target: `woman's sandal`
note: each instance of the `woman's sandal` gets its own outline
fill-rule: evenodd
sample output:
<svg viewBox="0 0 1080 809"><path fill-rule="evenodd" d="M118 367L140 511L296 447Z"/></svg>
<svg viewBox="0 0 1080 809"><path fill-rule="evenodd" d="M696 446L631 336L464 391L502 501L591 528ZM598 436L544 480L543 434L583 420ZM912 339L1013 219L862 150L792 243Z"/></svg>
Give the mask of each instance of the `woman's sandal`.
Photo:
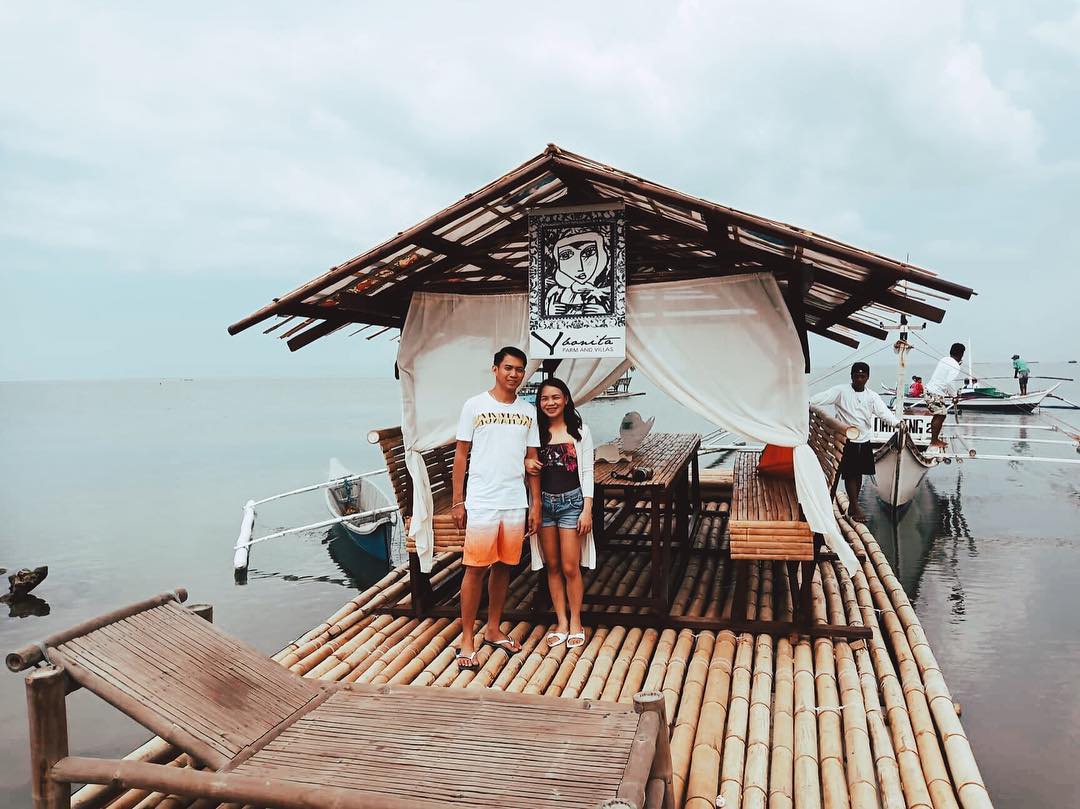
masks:
<svg viewBox="0 0 1080 809"><path fill-rule="evenodd" d="M478 669L479 665L476 660L477 650L475 650L469 654L465 654L459 649L455 649L456 657L455 662L457 663L459 671L474 671ZM464 663L461 661L467 661Z"/></svg>
<svg viewBox="0 0 1080 809"><path fill-rule="evenodd" d="M545 640L550 650L566 642L568 637L567 633L552 631L545 636Z"/></svg>
<svg viewBox="0 0 1080 809"><path fill-rule="evenodd" d="M567 638L566 643L568 649L574 649L579 648L585 645L586 639L584 631L580 632L570 633Z"/></svg>

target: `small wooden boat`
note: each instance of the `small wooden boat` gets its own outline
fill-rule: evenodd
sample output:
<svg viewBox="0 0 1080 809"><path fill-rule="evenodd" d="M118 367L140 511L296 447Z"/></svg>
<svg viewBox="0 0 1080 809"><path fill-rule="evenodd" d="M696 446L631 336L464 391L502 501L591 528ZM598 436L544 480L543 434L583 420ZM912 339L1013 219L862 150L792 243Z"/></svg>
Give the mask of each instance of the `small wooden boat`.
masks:
<svg viewBox="0 0 1080 809"><path fill-rule="evenodd" d="M1013 394L987 395L986 391L995 389L982 388L963 391L960 396L959 405L961 410L978 410L984 412L1011 413L1031 413L1063 383L1059 382L1046 389L1025 394ZM917 397L904 397L905 407L916 410L925 408L925 400ZM883 391L887 394L895 396L895 389L882 385Z"/></svg>
<svg viewBox="0 0 1080 809"><path fill-rule="evenodd" d="M325 488L327 507L333 517L346 517L351 514L379 511L397 506L370 478L355 478ZM339 524L357 546L366 553L381 560L389 560L391 547L401 521L395 512L378 514L370 518L344 521ZM335 481L353 474L337 458L330 458L328 480Z"/></svg>
<svg viewBox="0 0 1080 809"><path fill-rule="evenodd" d="M926 456L914 440L908 429L902 429L892 433L888 440L875 450L875 480L877 495L882 502L896 511L902 510L914 499L926 474L939 461L931 456Z"/></svg>

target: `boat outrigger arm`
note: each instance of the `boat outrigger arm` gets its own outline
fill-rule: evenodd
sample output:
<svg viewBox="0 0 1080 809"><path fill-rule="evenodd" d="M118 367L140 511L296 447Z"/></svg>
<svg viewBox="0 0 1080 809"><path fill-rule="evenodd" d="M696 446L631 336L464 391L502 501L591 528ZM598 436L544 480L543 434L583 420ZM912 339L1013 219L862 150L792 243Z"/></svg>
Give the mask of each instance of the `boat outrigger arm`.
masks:
<svg viewBox="0 0 1080 809"><path fill-rule="evenodd" d="M275 532L261 537L253 538L253 534L257 507L266 503L299 494L309 492L387 473L386 468L363 473L336 478L274 495L258 500L248 500L244 507L239 537L234 547L234 574L238 577L244 576L248 569L251 546L273 539L314 530L352 521L371 519L396 512L396 506L355 513Z"/></svg>

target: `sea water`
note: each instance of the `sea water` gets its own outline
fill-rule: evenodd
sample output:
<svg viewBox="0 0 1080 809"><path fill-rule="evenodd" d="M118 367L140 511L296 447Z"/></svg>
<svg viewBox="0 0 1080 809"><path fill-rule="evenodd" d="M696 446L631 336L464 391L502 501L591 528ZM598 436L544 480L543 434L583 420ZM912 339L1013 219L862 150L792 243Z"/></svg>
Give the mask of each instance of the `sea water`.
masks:
<svg viewBox="0 0 1080 809"><path fill-rule="evenodd" d="M48 564L49 578L35 591L39 599L12 616L0 604L0 652L11 650L94 615L183 585L193 601L213 603L216 623L270 655L329 615L385 569L354 551L341 533L325 529L262 543L253 549L247 584L234 584L231 562L244 502L326 479L328 458L335 456L356 472L382 467L379 449L365 440L368 429L400 424L397 384L392 380L171 379L0 384L0 565L10 570ZM873 529L911 596L954 696L964 706L963 721L997 807L1076 805L1072 757L1080 746L1080 691L1074 681L1080 666L1080 538L1080 466L970 461L936 468L895 531L876 506L869 483L863 496ZM0 674L0 807L29 805L25 701L22 677ZM72 753L119 758L150 735L84 690L68 698ZM599 441L615 436L623 413L633 410L656 418L656 431L711 431L711 424L660 394L638 373L630 388L648 395L591 403L584 412ZM255 535L327 518L323 494L316 492L261 506ZM1066 448L1018 441L978 446L992 454L1080 456ZM1078 366L1038 364L1032 373L1068 377ZM1046 417L986 416L982 420L1051 423ZM895 381L884 363L876 366L872 384ZM1080 424L1076 412L1047 410L1045 416ZM1080 385L1065 383L1058 393L1080 402ZM1009 374L1008 367L976 368L977 373ZM843 370L816 386L843 381ZM1028 439L1055 434L1031 430Z"/></svg>

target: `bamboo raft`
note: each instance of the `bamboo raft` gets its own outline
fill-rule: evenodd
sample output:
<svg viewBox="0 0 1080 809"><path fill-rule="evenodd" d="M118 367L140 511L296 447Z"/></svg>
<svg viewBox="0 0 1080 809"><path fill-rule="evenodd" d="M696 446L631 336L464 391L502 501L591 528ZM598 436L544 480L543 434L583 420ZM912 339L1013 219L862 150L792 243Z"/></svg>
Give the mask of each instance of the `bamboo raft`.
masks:
<svg viewBox="0 0 1080 809"><path fill-rule="evenodd" d="M862 561L862 570L853 581L835 561L819 562L813 584L813 607L816 622L861 624L874 630L870 642L744 633L641 628L620 625L614 613L611 625L596 627L584 648L547 650L543 643L548 624L506 623L502 627L524 647L515 655L483 646L477 672L461 672L455 665L453 648L461 637L460 620L393 617L376 613L379 607L408 601L408 568L398 568L274 656L280 664L304 676L326 681L423 685L435 688L478 689L628 703L639 690L661 691L669 724L676 805L691 809L732 808L767 809L981 809L992 806L951 695L912 606L877 543L865 527L840 518L847 539ZM706 554L692 557L674 600L674 613L706 617L731 614L734 589L726 584L727 559ZM83 809L208 809L216 804L138 790L119 793L107 786L88 786L76 794L71 805ZM782 563L753 563L745 611L764 619L790 614L792 601ZM590 593L636 593L647 587L648 560L641 554L611 554L585 579ZM727 502L708 502L694 544L708 550L726 541ZM190 761L156 738L130 754L129 758L186 767ZM523 574L513 580L507 606L530 604L537 577ZM434 580L452 576L461 558L447 555L437 559Z"/></svg>

